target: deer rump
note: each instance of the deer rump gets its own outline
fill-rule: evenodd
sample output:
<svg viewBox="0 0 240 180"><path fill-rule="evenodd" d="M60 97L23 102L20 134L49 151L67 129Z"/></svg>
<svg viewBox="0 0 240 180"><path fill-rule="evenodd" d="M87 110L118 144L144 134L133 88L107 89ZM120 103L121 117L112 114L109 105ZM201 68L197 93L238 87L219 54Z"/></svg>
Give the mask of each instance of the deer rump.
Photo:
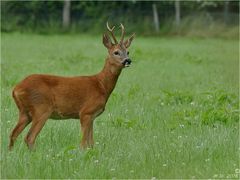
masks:
<svg viewBox="0 0 240 180"><path fill-rule="evenodd" d="M42 113L45 110L51 112L50 119L79 119L80 112L83 109L94 102L101 102L102 105L106 103L104 100L104 91L102 88L100 83L98 83L97 78L94 76L63 77L58 76L48 75L35 74L27 77L14 88L13 92L13 96L17 105L31 117L33 112L37 109L42 109ZM99 104L95 104L96 106Z"/></svg>

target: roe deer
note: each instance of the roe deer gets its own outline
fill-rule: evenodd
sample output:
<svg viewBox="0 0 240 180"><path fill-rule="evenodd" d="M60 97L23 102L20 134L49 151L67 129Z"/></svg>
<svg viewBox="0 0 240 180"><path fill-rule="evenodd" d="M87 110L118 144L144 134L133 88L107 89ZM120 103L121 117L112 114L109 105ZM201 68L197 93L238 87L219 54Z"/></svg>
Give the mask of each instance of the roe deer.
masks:
<svg viewBox="0 0 240 180"><path fill-rule="evenodd" d="M55 119L66 119L71 118L76 119L80 118L81 130L83 134L81 144L81 148L92 147L94 143L93 138L93 120L103 112L108 99L115 86L121 72L124 67L127 67L132 63L128 56L129 52L127 50L134 38L134 34L124 42L124 36L125 32L124 27L121 23L121 38L119 44L113 32L115 25L111 28L107 24L107 28L111 35L114 41L114 44L107 33L103 34L103 44L108 50L108 55L105 61L105 64L101 72L95 75L89 76L64 77L41 74L34 74L27 77L14 88L12 94L19 111L19 119L17 124L10 135L9 149L12 149L14 142L18 136L29 123L32 122L31 127L25 138L25 141L30 150L33 148L37 136L46 122L48 118Z"/></svg>

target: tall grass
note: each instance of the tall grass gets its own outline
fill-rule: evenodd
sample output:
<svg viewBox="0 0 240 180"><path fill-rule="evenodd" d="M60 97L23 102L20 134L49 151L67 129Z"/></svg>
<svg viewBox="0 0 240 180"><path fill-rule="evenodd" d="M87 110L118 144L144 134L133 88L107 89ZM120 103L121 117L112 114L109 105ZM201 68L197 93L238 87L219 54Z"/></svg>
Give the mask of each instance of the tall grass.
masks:
<svg viewBox="0 0 240 180"><path fill-rule="evenodd" d="M18 112L11 96L11 90L13 86L27 75L33 73L44 73L69 76L93 74L101 70L107 53L102 44L100 36L77 35L56 35L52 36L16 34L2 34L2 87L1 91L2 97L1 120L1 178L124 178L239 178L239 87L238 40L184 38L147 38L137 37L130 49L130 55L133 60L132 66L124 70L103 114L95 120L94 129L95 145L93 149L81 151L79 145L81 136L79 120L72 120L60 121L49 120L41 132L37 139L35 151L30 152L23 141L29 127L25 129L18 139L12 152L7 151L8 137L17 120Z"/></svg>

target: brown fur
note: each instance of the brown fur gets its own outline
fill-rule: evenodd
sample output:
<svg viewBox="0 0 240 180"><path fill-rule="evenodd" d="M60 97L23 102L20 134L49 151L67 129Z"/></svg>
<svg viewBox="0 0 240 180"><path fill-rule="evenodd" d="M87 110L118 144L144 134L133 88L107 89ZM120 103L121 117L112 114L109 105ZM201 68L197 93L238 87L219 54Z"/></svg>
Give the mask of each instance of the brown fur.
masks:
<svg viewBox="0 0 240 180"><path fill-rule="evenodd" d="M121 46L118 44L112 44L110 39L105 33L103 40L104 45L108 48L109 54L106 60L103 70L98 74L91 76L63 77L43 74L35 74L27 77L15 87L12 94L19 111L19 121L11 133L10 137L9 150L13 147L15 141L18 136L29 123L32 122L31 127L25 139L25 141L30 149L33 147L35 140L48 118L59 119L80 118L81 127L83 135L81 146L84 148L93 146L93 120L103 112L108 99L115 86L119 76L124 66L120 63L126 58L126 49L130 44L133 38L133 36L125 42L125 46ZM113 52L117 50L121 51L122 56L118 57L114 56Z"/></svg>

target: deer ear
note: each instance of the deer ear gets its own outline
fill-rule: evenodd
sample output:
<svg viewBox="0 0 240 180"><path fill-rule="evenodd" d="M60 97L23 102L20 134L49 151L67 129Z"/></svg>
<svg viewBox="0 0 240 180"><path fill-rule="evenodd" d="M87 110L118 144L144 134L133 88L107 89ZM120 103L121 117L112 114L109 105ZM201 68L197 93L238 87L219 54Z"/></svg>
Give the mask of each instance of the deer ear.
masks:
<svg viewBox="0 0 240 180"><path fill-rule="evenodd" d="M127 49L131 44L131 43L135 36L135 33L133 33L130 38L125 41L124 44Z"/></svg>
<svg viewBox="0 0 240 180"><path fill-rule="evenodd" d="M106 48L108 48L108 49L112 47L112 43L110 38L107 34L103 34L103 43Z"/></svg>

